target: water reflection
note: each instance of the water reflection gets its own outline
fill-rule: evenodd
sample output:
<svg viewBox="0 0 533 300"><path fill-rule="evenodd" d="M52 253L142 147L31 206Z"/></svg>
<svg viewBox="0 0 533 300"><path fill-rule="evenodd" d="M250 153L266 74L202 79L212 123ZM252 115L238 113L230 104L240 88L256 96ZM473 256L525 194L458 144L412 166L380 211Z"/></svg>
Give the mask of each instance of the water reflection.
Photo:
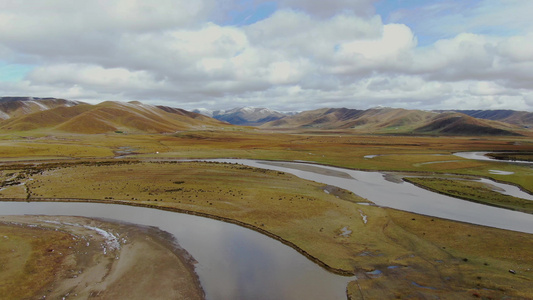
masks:
<svg viewBox="0 0 533 300"><path fill-rule="evenodd" d="M453 155L458 156L463 158L476 160L491 161L506 163L530 164L533 164L533 162L529 161L513 160L505 160L495 159L491 157L487 156L487 154L492 153L499 153L497 152L458 152Z"/></svg>
<svg viewBox="0 0 533 300"><path fill-rule="evenodd" d="M484 205L435 193L406 182L392 182L385 179L383 174L379 172L372 172L358 171L327 166L312 165L313 167L338 172L343 172L351 176L351 179L320 174L316 170L312 172L305 171L298 165L306 165L302 163L277 163L248 160L224 159L218 159L213 161L245 164L249 166L268 169L290 173L302 178L335 186L349 190L360 196L369 200L380 206L384 206L406 211L458 221L520 232L533 233L533 215Z"/></svg>
<svg viewBox="0 0 533 300"><path fill-rule="evenodd" d="M174 235L181 246L189 252L198 262L196 269L208 299L346 299L345 291L348 282L354 279L329 273L303 256L292 248L259 233L236 225L200 217L152 209L128 206L91 203L52 203L0 202L0 215L38 214L47 215L67 215L104 218L157 227Z"/></svg>

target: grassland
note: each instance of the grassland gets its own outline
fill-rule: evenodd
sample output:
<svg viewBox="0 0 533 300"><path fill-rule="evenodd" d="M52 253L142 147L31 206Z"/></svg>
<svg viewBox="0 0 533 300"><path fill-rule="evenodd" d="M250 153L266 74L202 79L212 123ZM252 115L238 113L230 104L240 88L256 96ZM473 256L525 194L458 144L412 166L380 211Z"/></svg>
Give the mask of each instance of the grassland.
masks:
<svg viewBox="0 0 533 300"><path fill-rule="evenodd" d="M489 297L509 296L524 297L533 292L529 284L533 279L533 256L527 255L533 250L533 239L528 235L415 215L377 207L358 204L366 201L349 192L302 180L289 174L229 164L190 162L147 162L128 160L129 161L81 162L45 164L23 169L2 171L4 178L18 177L24 185L10 186L1 192L3 196L17 197L25 201L71 200L127 203L195 213L230 221L267 233L296 248L335 272L342 273L356 273L360 279L357 284L350 285L349 292L353 300L361 296L368 298L450 296L457 297L477 294ZM491 245L506 241L505 245L512 245L519 255L508 255L509 249L502 246L486 247L488 240ZM379 269L383 274L376 279L368 273ZM353 232L347 236L341 235L344 226ZM508 273L509 269L517 270L519 275ZM456 242L462 239L468 246ZM433 287L425 289L418 286Z"/></svg>
<svg viewBox="0 0 533 300"><path fill-rule="evenodd" d="M65 232L41 229L36 229L19 226L11 226L0 223L0 237L2 241L0 245L0 299L28 299L42 293L44 288L52 282L56 273L62 270L64 258L74 251L68 247L72 245L72 236ZM49 251L53 249L56 251Z"/></svg>
<svg viewBox="0 0 533 300"><path fill-rule="evenodd" d="M458 151L531 151L533 144L528 137L497 138L364 136L351 135L345 132L297 133L282 133L233 128L221 131L190 131L169 135L137 135L119 134L85 135L11 135L0 138L1 156L6 158L0 168L4 188L0 192L2 198L16 198L22 201L86 201L115 202L197 213L243 225L265 233L284 241L337 272L357 273L359 280L348 287L348 293L352 299L387 298L432 298L452 299L470 297L500 298L504 297L527 298L533 294L533 239L531 235L465 224L360 204L364 200L351 193L300 179L288 174L234 165L190 162L150 162L151 159L231 157L286 161L305 160L323 164L357 169L396 171L427 175L452 174L487 177L517 185L528 191L533 191L533 173L530 166L497 162L468 160L452 155ZM491 174L490 170L510 171L511 175ZM348 236L341 235L344 226L353 232Z"/></svg>
<svg viewBox="0 0 533 300"><path fill-rule="evenodd" d="M488 205L525 212L528 213L533 214L533 201L502 194L496 191L492 188L481 182L461 179L439 178L431 178L415 177L413 178L406 178L405 180L436 192L471 201Z"/></svg>
<svg viewBox="0 0 533 300"><path fill-rule="evenodd" d="M527 152L523 153L490 153L487 155L493 158L510 161L528 161L533 162L533 153L531 152Z"/></svg>
<svg viewBox="0 0 533 300"><path fill-rule="evenodd" d="M325 132L304 134L295 132L274 132L243 128L231 128L226 130L214 131L186 131L170 135L153 135L111 134L80 135L55 133L25 133L0 135L0 157L8 160L106 158L124 154L139 158L221 158L225 157L276 160L306 160L328 165L366 170L381 170L438 173L448 173L484 176L518 185L533 193L533 176L529 165L511 165L505 162L474 161L454 156L453 152L466 151L496 151L525 152L533 150L533 141L528 137L433 137L365 135L353 135L346 132ZM490 174L492 169L507 171L511 170L514 174L505 176ZM375 158L366 158L373 154Z"/></svg>

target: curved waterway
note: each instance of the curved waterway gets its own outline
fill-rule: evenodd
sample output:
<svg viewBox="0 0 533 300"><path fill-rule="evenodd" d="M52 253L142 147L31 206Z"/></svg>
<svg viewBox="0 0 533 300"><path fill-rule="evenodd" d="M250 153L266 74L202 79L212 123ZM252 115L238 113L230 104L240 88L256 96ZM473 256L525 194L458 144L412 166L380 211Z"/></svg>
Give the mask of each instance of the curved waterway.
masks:
<svg viewBox="0 0 533 300"><path fill-rule="evenodd" d="M92 203L22 202L0 202L0 215L67 215L109 219L150 226L155 226L174 235L181 247L187 250L198 262L195 268L208 299L346 299L346 287L348 282L355 279L334 274L323 269L294 250L278 241L254 231L232 224L206 218L154 209L121 205Z"/></svg>
<svg viewBox="0 0 533 300"><path fill-rule="evenodd" d="M259 233L236 225L201 217L153 209L129 206L91 203L74 203L0 202L0 214L5 215L38 214L53 215L68 215L110 219L157 227L174 235L182 247L188 251L198 262L196 270L208 299L346 299L345 291L347 283L355 278L343 277L326 271L286 245ZM232 159L215 159L210 161L245 164L249 166L280 171L293 174L299 177L346 189L379 205L416 213L475 224L528 233L533 233L533 215L470 202L434 193L405 182L395 182L387 180L384 174L379 172L368 172L304 163L269 162L263 161ZM499 184L499 188L506 189L506 185ZM521 191L512 191L519 195Z"/></svg>
<svg viewBox="0 0 533 300"><path fill-rule="evenodd" d="M359 171L333 167L303 163L277 162L271 162L235 159L217 159L212 161L243 164L253 167L268 169L290 173L304 179L311 180L343 188L371 201L378 205L415 213L458 221L485 226L521 232L533 233L533 215L471 202L443 195L426 190L406 182L393 182L386 179L384 174L380 172L373 172ZM515 196L527 198L532 196L520 190L512 190ZM512 189L511 185L493 183L499 187Z"/></svg>
<svg viewBox="0 0 533 300"><path fill-rule="evenodd" d="M515 160L505 160L497 159L487 156L487 154L492 153L499 153L494 151L492 152L458 152L453 154L456 156L461 157L463 158L476 160L491 161L497 162L508 163L530 164L533 164L533 162L529 161Z"/></svg>

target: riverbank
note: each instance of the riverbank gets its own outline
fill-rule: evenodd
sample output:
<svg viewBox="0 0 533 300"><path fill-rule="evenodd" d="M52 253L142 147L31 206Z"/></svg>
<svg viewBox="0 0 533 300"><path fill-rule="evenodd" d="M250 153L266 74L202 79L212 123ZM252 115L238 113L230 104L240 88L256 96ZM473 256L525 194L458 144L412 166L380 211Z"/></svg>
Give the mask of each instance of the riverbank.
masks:
<svg viewBox="0 0 533 300"><path fill-rule="evenodd" d="M473 202L522 212L526 213L533 214L533 201L507 195L500 193L484 183L477 181L453 178L425 177L414 177L410 178L404 178L405 181L433 192L462 199Z"/></svg>
<svg viewBox="0 0 533 300"><path fill-rule="evenodd" d="M0 269L0 276L3 280L0 286L0 299L19 299L23 298L38 299L67 299L71 298L82 299L203 299L204 295L197 276L194 271L194 260L169 234L154 228L87 218L60 216L0 216L0 231L4 240L9 242L0 246L3 261L15 257L24 257L15 264L5 264ZM36 236L47 235L45 240L36 240Z"/></svg>
<svg viewBox="0 0 533 300"><path fill-rule="evenodd" d="M417 215L370 205L361 205L364 200L345 190L334 192L326 185L300 179L287 173L227 163L177 162L140 162L91 165L57 166L24 171L24 185L10 186L1 193L20 194L19 201L46 201L55 195L54 200L87 197L86 202L118 203L174 211L185 211L241 225L286 240L328 266L357 276L361 292L355 293L353 284L348 288L352 299L365 298L454 296L461 298L475 290L479 295L496 298L505 296L522 297L533 292L527 283L533 280L532 265L533 241L529 235ZM5 179L13 177L13 171L5 171ZM511 254L505 246L514 245ZM509 273L509 269L515 270L518 275ZM344 175L335 179L345 180ZM353 173L348 169L342 173Z"/></svg>

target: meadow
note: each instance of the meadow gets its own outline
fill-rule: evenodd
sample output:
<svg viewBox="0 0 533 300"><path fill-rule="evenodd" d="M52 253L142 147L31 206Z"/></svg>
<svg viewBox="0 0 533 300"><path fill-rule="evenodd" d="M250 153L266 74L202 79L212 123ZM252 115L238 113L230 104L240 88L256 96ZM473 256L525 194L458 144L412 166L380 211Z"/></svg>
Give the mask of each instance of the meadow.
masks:
<svg viewBox="0 0 533 300"><path fill-rule="evenodd" d="M533 143L526 137L434 137L366 135L352 135L347 132L327 132L315 133L262 131L251 128L232 129L217 131L190 131L165 135L130 135L121 133L94 135L9 134L0 138L0 157L5 158L0 168L3 188L0 195L4 199L23 201L91 201L139 205L203 215L249 227L278 239L293 247L330 270L342 274L355 273L359 280L350 284L347 293L351 299L409 297L420 298L437 296L446 299L463 298L469 296L492 298L512 297L526 298L533 294L533 239L531 235L478 226L434 218L368 205L365 200L350 192L297 178L289 174L229 164L166 161L170 159L205 158L246 158L284 161L301 160L353 169L386 171L401 174L432 176L451 174L484 177L516 185L529 192L533 192L533 173L530 166L500 162L466 160L452 154L459 151L532 151ZM418 183L436 190L448 184L459 190L468 188L485 197L483 187L461 186L453 182L427 181ZM510 175L492 174L491 170L514 172ZM342 235L345 227L352 231L351 235Z"/></svg>

